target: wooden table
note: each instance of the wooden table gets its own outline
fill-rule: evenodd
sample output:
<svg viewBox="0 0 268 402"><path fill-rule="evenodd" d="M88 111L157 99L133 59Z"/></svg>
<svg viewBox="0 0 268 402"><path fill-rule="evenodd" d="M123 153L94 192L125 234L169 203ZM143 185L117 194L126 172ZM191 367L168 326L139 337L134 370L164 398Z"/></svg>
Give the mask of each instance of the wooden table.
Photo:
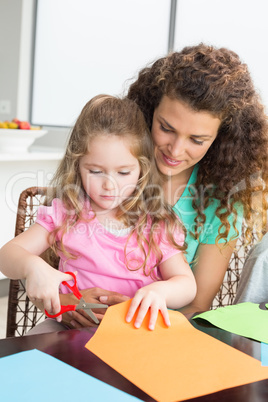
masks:
<svg viewBox="0 0 268 402"><path fill-rule="evenodd" d="M26 350L37 349L46 353L84 372L145 401L152 402L154 400L118 373L106 364L84 347L87 342L94 333L94 329L88 330L72 330L39 335L10 338L0 340L0 357L6 356ZM268 380L267 380L229 389L216 393L197 398L191 399L191 401L210 402L268 402ZM260 343L230 333L216 328L204 323L190 321L195 327L212 336L260 360Z"/></svg>

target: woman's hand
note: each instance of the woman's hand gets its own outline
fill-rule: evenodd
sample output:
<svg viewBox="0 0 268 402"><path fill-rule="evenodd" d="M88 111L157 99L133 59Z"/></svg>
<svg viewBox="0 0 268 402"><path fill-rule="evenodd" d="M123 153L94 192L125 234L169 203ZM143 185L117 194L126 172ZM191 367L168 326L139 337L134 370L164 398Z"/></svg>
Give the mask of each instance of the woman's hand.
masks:
<svg viewBox="0 0 268 402"><path fill-rule="evenodd" d="M125 301L130 298L119 293L105 290L100 288L95 287L79 291L87 303L94 303L107 304L108 306L117 304ZM93 327L98 326L91 319L87 313L82 310L77 311L73 311L69 312L63 314L63 322L69 326L77 329L85 327ZM73 294L60 294L61 304L77 304L78 301ZM95 314L99 321L101 321L107 309L93 309L94 314Z"/></svg>

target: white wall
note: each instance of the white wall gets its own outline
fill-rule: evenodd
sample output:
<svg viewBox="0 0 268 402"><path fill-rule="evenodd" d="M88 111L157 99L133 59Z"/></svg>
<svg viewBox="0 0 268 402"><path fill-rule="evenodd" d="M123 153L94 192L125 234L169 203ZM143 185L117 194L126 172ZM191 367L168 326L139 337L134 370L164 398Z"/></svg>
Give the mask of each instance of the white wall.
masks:
<svg viewBox="0 0 268 402"><path fill-rule="evenodd" d="M1 52L0 75L0 101L10 101L10 112L2 115L0 107L0 120L6 120L15 117L17 113L17 101L18 91L19 69L20 45L22 6L22 0L0 0L0 46Z"/></svg>
<svg viewBox="0 0 268 402"><path fill-rule="evenodd" d="M38 0L36 37L34 62L33 103L31 120L34 124L56 126L72 126L86 102L93 97L101 93L115 95L121 95L129 85L132 77L136 77L138 71L149 62L166 55L168 51L170 8L170 0L102 0L98 2L94 0Z"/></svg>
<svg viewBox="0 0 268 402"><path fill-rule="evenodd" d="M238 53L240 57L248 66L256 87L260 94L265 105L268 111L268 48L267 44L268 34L268 0L178 0L177 10L176 27L174 46L176 50L186 46L202 42L219 47L227 47Z"/></svg>
<svg viewBox="0 0 268 402"><path fill-rule="evenodd" d="M176 31L174 49L179 50L184 46L202 41L220 46L225 46L237 51L243 60L248 64L256 85L262 96L264 103L268 105L268 81L267 77L268 61L268 49L266 42L268 35L267 17L268 13L268 0L262 0L204 0L177 0ZM1 61L0 68L0 105L2 100L10 101L10 113L3 115L0 109L0 120L11 119L15 117L27 120L29 116L31 70L33 25L33 19L35 0L0 0L0 13L1 17L0 32ZM48 135L36 141L35 146L48 147L59 149L64 148L69 130L64 129L58 130L50 127ZM153 8L149 18L160 28L162 23L156 19ZM133 73L122 75L122 87L127 77L131 78ZM164 50L163 39L159 45L159 56ZM117 14L116 24L119 25L120 19L120 13L116 8L115 12ZM99 21L99 31L105 31L106 26ZM139 19L136 15L135 22L136 30L139 31ZM52 4L61 4L62 0L46 1ZM152 59L152 53L148 52L148 58L144 64ZM95 76L95 81L102 81L103 71L99 78ZM163 24L167 23L167 12L163 17ZM98 41L98 32L95 33L94 42ZM143 3L151 4L151 0L143 0ZM109 57L107 63L107 71L109 71ZM109 37L109 30L106 34L108 41ZM72 52L68 58L72 61ZM78 74L74 70L73 77ZM57 104L52 107L57 110ZM133 65L133 72L137 69ZM105 88L101 87L101 91L105 91ZM64 7L62 7L63 14L64 19ZM46 61L51 64L53 60ZM113 42L110 47L115 47ZM69 4L73 0L68 0ZM125 0L130 4L129 0Z"/></svg>

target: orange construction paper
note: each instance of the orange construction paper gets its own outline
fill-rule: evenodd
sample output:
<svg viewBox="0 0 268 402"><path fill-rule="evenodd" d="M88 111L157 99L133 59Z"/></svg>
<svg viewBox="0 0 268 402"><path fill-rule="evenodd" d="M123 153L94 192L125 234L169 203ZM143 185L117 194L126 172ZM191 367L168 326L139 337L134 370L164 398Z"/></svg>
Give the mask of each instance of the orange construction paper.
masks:
<svg viewBox="0 0 268 402"><path fill-rule="evenodd" d="M89 350L141 389L159 402L172 402L185 400L229 388L261 380L268 378L268 367L262 367L259 361L245 354L194 328L181 313L174 311L169 311L171 327L166 327L160 313L154 331L148 330L149 315L148 313L140 329L136 329L133 324L135 317L131 323L125 323L125 317L129 307L130 301L109 307L98 329L95 334L86 345Z"/></svg>

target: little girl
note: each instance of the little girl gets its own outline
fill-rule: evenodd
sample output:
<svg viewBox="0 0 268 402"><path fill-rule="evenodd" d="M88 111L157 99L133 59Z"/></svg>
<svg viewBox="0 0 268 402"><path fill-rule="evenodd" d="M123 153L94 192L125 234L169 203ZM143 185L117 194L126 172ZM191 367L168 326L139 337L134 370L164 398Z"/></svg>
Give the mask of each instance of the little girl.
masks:
<svg viewBox="0 0 268 402"><path fill-rule="evenodd" d="M149 328L154 329L159 309L162 313L166 326L170 325L167 308L178 309L188 304L195 298L196 286L193 274L184 256L184 231L178 219L170 207L166 204L162 195L160 178L154 164L153 147L142 112L133 101L100 94L85 105L72 131L65 154L52 182L51 193L47 198L46 205L39 208L36 221L29 229L6 244L0 252L1 271L8 277L26 279L27 293L32 300L42 301L42 308L55 315L60 309L58 289L60 285L60 293L67 293L68 289L60 284L63 280L71 280L70 276L63 273L69 271L77 273L77 283L80 290L97 286L121 293L133 298L126 318L130 322L139 306L135 324L136 328L140 326L149 308L150 312ZM60 258L59 270L54 269L38 256L51 246Z"/></svg>

